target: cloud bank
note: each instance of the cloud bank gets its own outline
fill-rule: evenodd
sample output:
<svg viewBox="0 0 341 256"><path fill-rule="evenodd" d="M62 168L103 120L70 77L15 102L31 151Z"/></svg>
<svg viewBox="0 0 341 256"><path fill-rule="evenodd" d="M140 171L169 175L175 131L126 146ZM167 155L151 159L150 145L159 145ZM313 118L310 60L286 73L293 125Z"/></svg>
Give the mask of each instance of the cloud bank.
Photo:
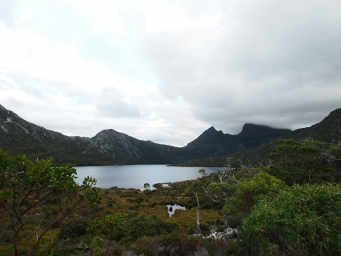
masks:
<svg viewBox="0 0 341 256"><path fill-rule="evenodd" d="M325 1L313 0L308 3L303 1L252 0L172 1L109 1L65 0L57 1L39 0L35 1L13 0L5 2L0 10L0 104L16 112L26 119L53 130L57 130L69 135L93 136L102 129L112 128L142 139L181 146L198 136L202 131L212 125L228 133L237 133L245 122L261 123L277 127L296 128L310 125L320 120L330 111L341 106L341 2L336 0Z"/></svg>

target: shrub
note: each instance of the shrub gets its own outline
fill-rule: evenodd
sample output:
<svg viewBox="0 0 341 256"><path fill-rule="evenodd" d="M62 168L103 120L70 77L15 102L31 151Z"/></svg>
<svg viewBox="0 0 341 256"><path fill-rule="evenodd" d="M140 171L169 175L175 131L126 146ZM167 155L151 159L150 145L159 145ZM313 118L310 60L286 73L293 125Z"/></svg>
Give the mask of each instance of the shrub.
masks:
<svg viewBox="0 0 341 256"><path fill-rule="evenodd" d="M235 186L235 193L227 200L223 209L223 212L227 218L228 221L231 226L237 226L241 224L241 220L249 214L252 208L256 202L265 197L273 197L278 194L280 190L288 188L287 187L284 182L262 171L260 171L256 176L251 179L245 179L238 182Z"/></svg>
<svg viewBox="0 0 341 256"><path fill-rule="evenodd" d="M273 199L268 198L260 201L255 207L251 214L243 223L241 235L244 246L248 248L248 255L340 255L341 251L341 188L337 185L295 185L289 190L284 190L280 192L278 196Z"/></svg>
<svg viewBox="0 0 341 256"><path fill-rule="evenodd" d="M134 241L141 237L146 236L158 236L164 234L168 234L178 229L178 225L177 224L164 221L156 216L131 216L124 213L115 214L96 219L91 225L91 231L95 234L100 234L107 238L111 240L120 241Z"/></svg>
<svg viewBox="0 0 341 256"><path fill-rule="evenodd" d="M62 226L81 208L84 203L90 206L89 202L97 202L98 198L98 191L93 187L95 180L89 177L84 180L81 186L76 183L75 179L77 174L74 168L67 166L54 166L51 160L40 160L32 161L24 156L11 157L0 150L0 205L3 210L5 216L11 224L10 227L13 235L11 239L13 245L14 255L18 255L21 244L24 240L23 235L24 233L28 236L36 238L30 249L32 254L36 253L42 245L44 240L48 235L49 231Z"/></svg>
<svg viewBox="0 0 341 256"><path fill-rule="evenodd" d="M272 162L271 166L268 170L270 174L279 178L284 181L289 185L298 184L332 182L341 181L341 174L338 160L341 153L341 148L340 144L332 145L314 140L309 138L303 140L283 139L278 140L273 151L272 151L270 155Z"/></svg>
<svg viewBox="0 0 341 256"><path fill-rule="evenodd" d="M67 224L62 227L59 234L59 238L63 239L72 238L77 238L87 233L88 225L87 226L87 221L80 219L76 219Z"/></svg>

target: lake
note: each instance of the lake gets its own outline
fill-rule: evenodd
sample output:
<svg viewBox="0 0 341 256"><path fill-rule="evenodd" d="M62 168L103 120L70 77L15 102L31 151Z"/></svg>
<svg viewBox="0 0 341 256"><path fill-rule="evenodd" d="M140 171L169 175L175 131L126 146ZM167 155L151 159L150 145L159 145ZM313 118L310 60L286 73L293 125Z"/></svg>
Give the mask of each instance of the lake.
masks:
<svg viewBox="0 0 341 256"><path fill-rule="evenodd" d="M208 174L217 170L217 168L213 167L184 167L161 165L122 165L118 166L88 166L76 167L78 175L77 181L81 182L85 177L90 176L97 179L96 187L107 188L116 186L123 188L133 188L142 189L145 183L149 183L151 185L158 183L174 182L195 179L201 176L197 170L204 168Z"/></svg>

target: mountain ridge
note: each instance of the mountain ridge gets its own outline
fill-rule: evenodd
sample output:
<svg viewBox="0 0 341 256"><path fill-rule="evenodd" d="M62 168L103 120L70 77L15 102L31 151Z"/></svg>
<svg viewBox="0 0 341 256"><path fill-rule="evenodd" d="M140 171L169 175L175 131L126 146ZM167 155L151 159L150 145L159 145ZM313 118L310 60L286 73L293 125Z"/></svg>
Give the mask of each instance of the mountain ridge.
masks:
<svg viewBox="0 0 341 256"><path fill-rule="evenodd" d="M291 131L288 129L283 129L273 128L269 126L247 123L245 123L240 133L233 135L226 133L226 134L221 131L217 131L214 127L211 127L205 131L198 137L185 146L190 150L195 151L197 156L204 157L221 156L244 150L248 148L258 146L262 144L267 143L273 139L282 136L288 135ZM215 152L213 154L210 152Z"/></svg>
<svg viewBox="0 0 341 256"><path fill-rule="evenodd" d="M324 142L329 143L337 143L341 141L341 108L337 108L329 113L329 114L320 121L308 127L296 129L287 136L283 138L291 138L301 140L299 139L310 138ZM257 147L254 147L242 152L237 152L232 155L233 157L238 159L245 164L254 166L266 164L269 158L269 154L273 149L276 144L276 141L271 142L273 143L264 144Z"/></svg>
<svg viewBox="0 0 341 256"><path fill-rule="evenodd" d="M78 165L113 164L165 163L170 164L181 162L203 157L221 156L229 154L265 143L275 138L291 131L287 129L278 129L262 125L250 124L245 124L241 132L235 135L225 134L221 131L216 130L213 126L206 130L194 140L183 147L176 147L138 139L113 129L106 129L99 132L92 137L68 136L31 123L23 119L15 113L0 105L0 146L14 154L24 153L32 158L53 157L57 163L67 162Z"/></svg>

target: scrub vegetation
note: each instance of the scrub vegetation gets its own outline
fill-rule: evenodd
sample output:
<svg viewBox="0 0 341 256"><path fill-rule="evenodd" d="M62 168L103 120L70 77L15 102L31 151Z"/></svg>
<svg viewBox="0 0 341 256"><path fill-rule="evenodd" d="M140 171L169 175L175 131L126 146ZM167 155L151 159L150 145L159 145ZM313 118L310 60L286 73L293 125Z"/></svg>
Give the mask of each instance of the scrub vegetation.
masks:
<svg viewBox="0 0 341 256"><path fill-rule="evenodd" d="M157 183L152 189L149 184L145 184L145 190L113 188L101 189L95 187L95 180L88 178L80 185L75 182L76 172L71 166L54 166L51 160L29 160L24 156L11 157L4 152L0 151L0 223L2 228L0 232L0 255L126 255L129 251L133 255L191 255L195 252L199 255L341 255L341 144L320 142L309 138L304 140L288 139L280 139L275 142L268 163L257 167L247 166L237 158L225 158L225 168L208 176L204 169L200 170L202 177L196 180L171 183L166 186ZM177 204L186 207L186 210L176 211L172 218L168 216L166 204Z"/></svg>

